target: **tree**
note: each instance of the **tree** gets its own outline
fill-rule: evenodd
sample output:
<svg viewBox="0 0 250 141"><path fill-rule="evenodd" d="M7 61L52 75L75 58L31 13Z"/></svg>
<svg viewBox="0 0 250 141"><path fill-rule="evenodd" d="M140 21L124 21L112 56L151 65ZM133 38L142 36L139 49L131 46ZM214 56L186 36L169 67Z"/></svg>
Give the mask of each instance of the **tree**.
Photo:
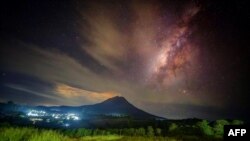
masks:
<svg viewBox="0 0 250 141"><path fill-rule="evenodd" d="M229 125L229 122L226 120L216 120L213 128L214 132L214 134L218 136L222 136L224 133L224 125Z"/></svg>
<svg viewBox="0 0 250 141"><path fill-rule="evenodd" d="M171 132L177 129L178 128L177 124L173 123L171 123L169 127L169 132Z"/></svg>
<svg viewBox="0 0 250 141"><path fill-rule="evenodd" d="M147 134L149 137L153 137L154 135L154 128L153 130L152 126L148 126L147 129Z"/></svg>
<svg viewBox="0 0 250 141"><path fill-rule="evenodd" d="M128 132L130 136L134 136L135 134L135 129L134 128L130 128L129 127Z"/></svg>
<svg viewBox="0 0 250 141"><path fill-rule="evenodd" d="M136 135L141 136L145 136L145 129L141 127L142 128L137 129L136 132L137 132Z"/></svg>
<svg viewBox="0 0 250 141"><path fill-rule="evenodd" d="M156 134L157 136L161 136L161 129L160 128L156 128Z"/></svg>
<svg viewBox="0 0 250 141"><path fill-rule="evenodd" d="M197 123L197 127L201 130L202 134L207 135L209 136L214 134L214 133L211 126L210 126L208 121L206 120L202 120L202 121Z"/></svg>

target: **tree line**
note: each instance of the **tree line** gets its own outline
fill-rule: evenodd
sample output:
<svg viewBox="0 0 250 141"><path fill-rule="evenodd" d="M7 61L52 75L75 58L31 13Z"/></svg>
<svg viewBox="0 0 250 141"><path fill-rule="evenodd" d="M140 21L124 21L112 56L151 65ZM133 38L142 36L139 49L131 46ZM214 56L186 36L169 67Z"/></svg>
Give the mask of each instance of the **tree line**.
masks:
<svg viewBox="0 0 250 141"><path fill-rule="evenodd" d="M143 136L147 137L162 136L167 136L186 135L207 136L211 136L220 137L222 136L224 131L223 132L224 125L238 125L243 124L243 121L239 120L234 120L230 122L226 120L217 120L213 122L209 122L206 120L202 120L192 125L183 123L177 123L173 122L168 124L166 128L160 128L151 126L135 128L117 128L109 129L110 128L102 129L88 129L84 128L70 129L64 129L60 130L62 133L68 136L72 137L93 136L102 135L100 136L109 135L132 136Z"/></svg>

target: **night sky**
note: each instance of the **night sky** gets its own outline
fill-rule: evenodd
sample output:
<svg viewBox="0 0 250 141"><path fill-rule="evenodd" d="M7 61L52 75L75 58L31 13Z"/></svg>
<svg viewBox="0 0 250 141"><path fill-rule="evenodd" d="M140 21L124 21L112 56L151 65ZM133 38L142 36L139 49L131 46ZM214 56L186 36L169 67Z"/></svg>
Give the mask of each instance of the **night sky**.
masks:
<svg viewBox="0 0 250 141"><path fill-rule="evenodd" d="M136 106L150 113L168 118L191 118L195 117L208 119L231 118L248 119L250 86L248 74L249 74L249 29L250 13L246 1L236 1L232 2L226 1L177 1L173 0L157 1L112 0L104 1L77 1L31 0L11 1L1 3L0 14L1 18L0 35L0 102L5 102L11 100L17 103L36 105L83 105L97 103L117 95L122 96Z"/></svg>

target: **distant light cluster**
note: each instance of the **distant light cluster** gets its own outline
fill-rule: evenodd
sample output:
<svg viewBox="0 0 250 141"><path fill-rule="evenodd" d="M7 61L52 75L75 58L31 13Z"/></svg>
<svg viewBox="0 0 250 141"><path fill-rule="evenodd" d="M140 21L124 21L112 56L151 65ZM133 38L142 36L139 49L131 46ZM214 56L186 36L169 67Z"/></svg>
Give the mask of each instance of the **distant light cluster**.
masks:
<svg viewBox="0 0 250 141"><path fill-rule="evenodd" d="M27 114L27 116L32 117L40 117L45 116L48 114L44 111L30 110Z"/></svg>
<svg viewBox="0 0 250 141"><path fill-rule="evenodd" d="M53 113L53 112L51 113L40 110L31 110L26 113L28 114L26 114L30 121L32 121L34 125L36 122L43 121L44 121L48 123L52 121L58 121L63 124L62 125L62 126L67 127L68 127L71 125L67 122L72 121L77 121L81 119L78 114L74 113Z"/></svg>
<svg viewBox="0 0 250 141"><path fill-rule="evenodd" d="M80 118L77 114L73 113L60 114L58 113L53 113L52 116L53 118L58 119L74 120L80 120Z"/></svg>

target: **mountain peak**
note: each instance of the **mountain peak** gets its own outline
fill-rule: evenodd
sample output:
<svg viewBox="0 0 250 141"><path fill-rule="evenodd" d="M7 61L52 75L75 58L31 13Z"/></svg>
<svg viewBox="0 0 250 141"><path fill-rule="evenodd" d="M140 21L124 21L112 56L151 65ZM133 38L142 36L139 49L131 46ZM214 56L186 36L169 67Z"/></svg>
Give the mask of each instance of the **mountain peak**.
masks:
<svg viewBox="0 0 250 141"><path fill-rule="evenodd" d="M115 97L110 98L100 103L94 105L93 111L95 111L103 114L112 113L116 113L120 114L127 115L136 119L154 119L159 117L150 114L140 109L139 109L126 100L124 97L119 96L115 96Z"/></svg>
<svg viewBox="0 0 250 141"><path fill-rule="evenodd" d="M124 97L120 96L117 96L110 98L102 102L103 103L128 103L128 102Z"/></svg>

